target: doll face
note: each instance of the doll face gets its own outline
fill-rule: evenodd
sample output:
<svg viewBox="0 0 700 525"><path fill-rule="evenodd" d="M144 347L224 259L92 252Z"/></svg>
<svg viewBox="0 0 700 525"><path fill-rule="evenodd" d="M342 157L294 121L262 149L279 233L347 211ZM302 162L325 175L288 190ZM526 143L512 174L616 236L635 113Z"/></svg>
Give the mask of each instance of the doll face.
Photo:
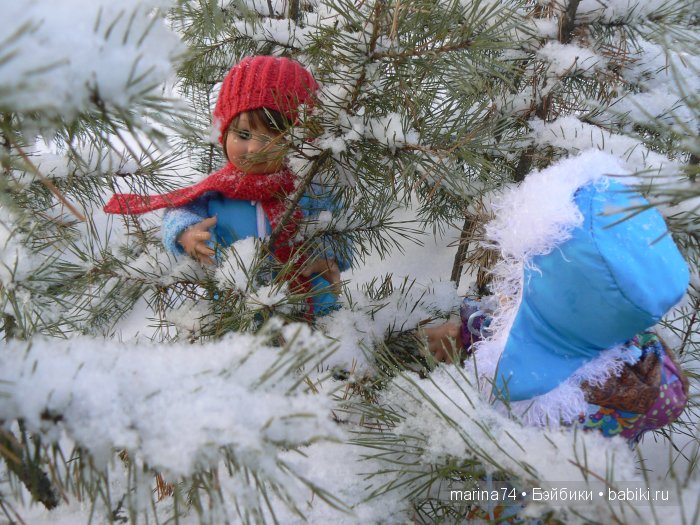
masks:
<svg viewBox="0 0 700 525"><path fill-rule="evenodd" d="M286 148L282 133L276 130L271 129L250 112L242 112L233 122L226 136L225 143L225 152L230 162L243 172L251 174L269 174L277 172L283 167L286 152Z"/></svg>

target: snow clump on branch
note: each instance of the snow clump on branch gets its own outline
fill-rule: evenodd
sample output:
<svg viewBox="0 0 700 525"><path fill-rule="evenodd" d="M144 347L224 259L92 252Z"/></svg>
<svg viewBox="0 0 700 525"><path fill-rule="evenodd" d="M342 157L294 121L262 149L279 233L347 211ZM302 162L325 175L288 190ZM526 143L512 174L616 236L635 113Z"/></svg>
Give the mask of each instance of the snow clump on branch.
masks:
<svg viewBox="0 0 700 525"><path fill-rule="evenodd" d="M129 0L117 3L101 0L86 3L80 0L67 0L49 3L32 0L21 0L4 5L4 19L13 22L0 25L0 108L22 113L37 111L65 116L79 113L95 101L125 108L136 98L142 98L162 85L172 75L172 61L181 50L180 40L163 22L159 9L171 4L163 0Z"/></svg>

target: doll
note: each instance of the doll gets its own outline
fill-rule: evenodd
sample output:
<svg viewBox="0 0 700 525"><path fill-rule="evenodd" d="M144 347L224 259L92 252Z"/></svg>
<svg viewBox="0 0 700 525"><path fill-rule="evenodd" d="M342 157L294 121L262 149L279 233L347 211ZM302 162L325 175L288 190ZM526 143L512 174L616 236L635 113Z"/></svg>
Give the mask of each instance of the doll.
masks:
<svg viewBox="0 0 700 525"><path fill-rule="evenodd" d="M193 186L158 196L115 195L105 207L105 212L137 214L167 207L163 220L163 241L166 248L176 254L186 254L206 265L214 264L220 249L248 237L266 238L274 231L286 210L285 198L295 191L296 178L286 165L284 131L297 123L301 104L312 105L318 85L311 74L297 62L283 57L254 56L246 58L230 70L223 82L214 112L214 121L227 163L225 167ZM323 315L336 307L336 295L340 280L339 273L350 266L343 256L321 246L310 257L300 256L300 264L304 266L290 284L295 291L312 292L308 314ZM298 227L304 217L318 215L324 208L322 188L312 185L282 229L273 249L273 256L283 264L296 256Z"/></svg>
<svg viewBox="0 0 700 525"><path fill-rule="evenodd" d="M501 214L487 230L504 258L496 270L495 297L514 293L509 300L493 301L491 316L476 302L466 299L461 309L462 325L450 324L426 329L429 350L440 361L453 361L452 343L474 352L473 359L485 390L499 407L505 406L528 423L545 426L562 425L600 431L605 436L620 435L634 445L645 432L667 425L679 417L688 399L688 384L671 351L656 334L648 330L682 299L690 280L688 268L658 212L629 187L603 174L624 171L612 158L597 151L567 160L563 168L537 173L506 197L497 209ZM548 217L535 208L546 208L542 195L555 200L559 195L570 201L567 219ZM539 229L528 242L517 239L529 236L527 229ZM632 208L642 210L627 217Z"/></svg>

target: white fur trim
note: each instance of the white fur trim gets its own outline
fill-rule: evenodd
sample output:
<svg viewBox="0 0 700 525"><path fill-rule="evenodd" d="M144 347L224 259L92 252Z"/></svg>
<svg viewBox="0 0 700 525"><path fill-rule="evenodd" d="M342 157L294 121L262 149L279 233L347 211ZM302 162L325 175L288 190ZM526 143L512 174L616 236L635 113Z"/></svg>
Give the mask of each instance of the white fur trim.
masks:
<svg viewBox="0 0 700 525"><path fill-rule="evenodd" d="M256 215L257 229L258 238L263 239L267 236L266 223L266 217L262 206L258 201L255 204L256 211Z"/></svg>
<svg viewBox="0 0 700 525"><path fill-rule="evenodd" d="M573 201L577 189L591 182L607 184L607 175L627 175L617 157L595 150L591 150L563 160L542 171L532 173L518 186L512 186L492 205L497 217L486 225L487 245L501 251L501 259L494 268L491 289L496 297L505 298L494 313L490 327L492 336L476 344L475 361L466 365L480 377L480 384L485 393L490 393L492 380L522 299L524 268L530 264L534 256L547 254L571 237L571 232L582 223L583 217ZM512 412L530 424L542 426L557 426L561 423L570 423L588 407L580 384L584 381L595 384L602 383L613 374L619 374L623 364L630 357L618 347L607 351L583 366L558 387L544 395L511 404Z"/></svg>
<svg viewBox="0 0 700 525"><path fill-rule="evenodd" d="M598 357L586 363L573 373L568 379L553 390L547 393L529 400L510 403L512 412L520 417L525 423L530 425L555 427L561 424L568 425L575 421L579 414L586 413L588 405L581 384L585 382L593 386L601 386L611 377L619 376L625 363L633 363L637 361L638 355L634 350L624 346L618 346L602 352Z"/></svg>

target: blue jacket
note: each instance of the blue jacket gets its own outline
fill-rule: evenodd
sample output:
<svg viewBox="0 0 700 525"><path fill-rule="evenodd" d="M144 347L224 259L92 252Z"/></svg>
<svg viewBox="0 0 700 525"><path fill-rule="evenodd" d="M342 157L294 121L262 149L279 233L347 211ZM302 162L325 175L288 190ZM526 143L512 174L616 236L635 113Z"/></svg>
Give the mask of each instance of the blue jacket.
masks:
<svg viewBox="0 0 700 525"><path fill-rule="evenodd" d="M209 217L217 216L217 225L209 231L212 233L212 244L227 247L239 240L253 236L263 238L271 233L270 224L260 205L254 202L225 198L215 191L205 194L187 205L179 208L168 208L165 213L162 226L162 238L166 249L176 254L183 254L184 250L177 241L180 234L189 227ZM338 211L322 185L312 184L307 193L301 199L299 205L306 219L316 217L323 211ZM349 255L333 248L332 244L321 237L318 242L313 254L317 258L335 259L341 271L347 270L350 266ZM335 295L331 293L321 293L313 297L314 315L322 315L337 307ZM311 279L314 292L329 288L330 283L321 276L314 274Z"/></svg>

